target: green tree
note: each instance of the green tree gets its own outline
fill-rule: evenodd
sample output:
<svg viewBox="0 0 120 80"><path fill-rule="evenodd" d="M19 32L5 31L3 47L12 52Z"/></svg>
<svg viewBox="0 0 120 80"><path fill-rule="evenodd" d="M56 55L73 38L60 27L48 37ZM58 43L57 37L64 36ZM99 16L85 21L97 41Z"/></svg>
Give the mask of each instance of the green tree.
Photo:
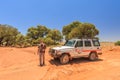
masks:
<svg viewBox="0 0 120 80"><path fill-rule="evenodd" d="M5 36L5 29L6 29L5 25L1 25L0 23L0 45L2 45L3 40Z"/></svg>
<svg viewBox="0 0 120 80"><path fill-rule="evenodd" d="M30 40L32 45L35 45L39 43L39 39L42 38L43 38L47 35L50 30L51 29L49 29L45 26L39 25L36 27L30 27L28 30L27 35L26 35L29 40Z"/></svg>
<svg viewBox="0 0 120 80"><path fill-rule="evenodd" d="M16 37L17 34L21 33L17 29L9 25L0 25L0 45L3 45L3 44L7 46L11 46L14 45L15 43L14 44ZM5 43L5 44L4 43Z"/></svg>
<svg viewBox="0 0 120 80"><path fill-rule="evenodd" d="M99 30L97 29L96 29L95 25L94 25L90 23L86 23L76 22L76 25L75 22L74 22L68 25L63 27L63 31L62 29L63 35L67 36L66 37L66 39L77 38L95 38L95 36L99 34ZM72 26L71 27L71 25L72 25ZM74 25L74 26L73 27L73 25ZM70 28L70 29L69 30L69 28ZM67 29L68 29L68 30L67 31Z"/></svg>
<svg viewBox="0 0 120 80"><path fill-rule="evenodd" d="M116 42L115 43L116 46L120 46L120 41L118 41Z"/></svg>
<svg viewBox="0 0 120 80"><path fill-rule="evenodd" d="M27 37L33 39L37 39L38 38L37 33L38 35L38 31L36 27L31 27L28 29L27 36Z"/></svg>
<svg viewBox="0 0 120 80"><path fill-rule="evenodd" d="M21 34L19 34L16 36L15 43L15 47L27 47L31 46L30 43L31 45L31 41L25 36Z"/></svg>
<svg viewBox="0 0 120 80"><path fill-rule="evenodd" d="M37 27L38 33L37 37L38 36L41 37L45 37L50 31L50 29L45 26L38 25Z"/></svg>
<svg viewBox="0 0 120 80"><path fill-rule="evenodd" d="M80 30L82 34L82 37L87 38L93 38L97 35L99 34L98 28L97 30L95 26L96 25L94 25L90 23L84 23L80 26L81 28L81 30Z"/></svg>
<svg viewBox="0 0 120 80"><path fill-rule="evenodd" d="M47 37L52 39L54 41L54 45L57 41L58 42L62 39L62 35L60 31L58 30L54 30L56 29L52 30L48 33Z"/></svg>
<svg viewBox="0 0 120 80"><path fill-rule="evenodd" d="M17 46L17 45L21 47L22 46L23 46L25 39L25 38L22 34L18 34L16 37L15 45Z"/></svg>
<svg viewBox="0 0 120 80"><path fill-rule="evenodd" d="M63 27L62 32L64 36L65 34L67 40L68 39L70 38L69 34L70 36L69 32L70 34L72 30L77 27L81 24L82 24L82 23L78 21L75 21L70 24Z"/></svg>
<svg viewBox="0 0 120 80"><path fill-rule="evenodd" d="M53 41L50 37L46 37L46 39L45 37L43 41L49 46L49 45L53 45L54 43L54 39Z"/></svg>
<svg viewBox="0 0 120 80"><path fill-rule="evenodd" d="M74 28L68 35L68 39L75 38L81 38L82 36L82 34L80 30L82 30L80 25L82 24L78 25L80 26Z"/></svg>

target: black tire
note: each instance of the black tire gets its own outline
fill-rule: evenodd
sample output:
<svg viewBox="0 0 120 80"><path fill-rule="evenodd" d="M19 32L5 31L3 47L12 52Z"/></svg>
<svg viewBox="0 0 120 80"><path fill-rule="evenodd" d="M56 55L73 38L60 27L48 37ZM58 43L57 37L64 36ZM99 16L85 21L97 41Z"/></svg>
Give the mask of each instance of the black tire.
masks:
<svg viewBox="0 0 120 80"><path fill-rule="evenodd" d="M89 59L89 60L94 61L98 59L98 58L97 54L92 52L91 54L90 52Z"/></svg>
<svg viewBox="0 0 120 80"><path fill-rule="evenodd" d="M63 64L67 64L68 63L70 59L69 60L69 55L67 54L63 54L60 58L60 63Z"/></svg>

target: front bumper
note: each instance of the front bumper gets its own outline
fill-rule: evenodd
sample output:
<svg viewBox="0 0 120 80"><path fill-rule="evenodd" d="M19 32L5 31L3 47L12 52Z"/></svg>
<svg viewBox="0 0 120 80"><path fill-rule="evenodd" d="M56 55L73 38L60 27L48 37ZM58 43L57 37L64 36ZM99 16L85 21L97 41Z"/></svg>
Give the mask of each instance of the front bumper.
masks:
<svg viewBox="0 0 120 80"><path fill-rule="evenodd" d="M52 50L49 50L49 55L52 57L56 58L60 57L60 53L59 55L54 49L50 49Z"/></svg>

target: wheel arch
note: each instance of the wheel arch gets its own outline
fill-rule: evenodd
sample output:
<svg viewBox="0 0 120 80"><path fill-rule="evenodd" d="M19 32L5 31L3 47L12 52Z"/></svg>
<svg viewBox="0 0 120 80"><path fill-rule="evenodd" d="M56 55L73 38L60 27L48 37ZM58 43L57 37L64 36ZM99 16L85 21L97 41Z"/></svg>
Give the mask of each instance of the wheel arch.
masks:
<svg viewBox="0 0 120 80"><path fill-rule="evenodd" d="M95 51L91 51L89 55L89 56L93 53L95 53L98 58L97 52Z"/></svg>
<svg viewBox="0 0 120 80"><path fill-rule="evenodd" d="M66 52L64 52L64 54L63 52L61 56L67 54L70 58L70 53Z"/></svg>

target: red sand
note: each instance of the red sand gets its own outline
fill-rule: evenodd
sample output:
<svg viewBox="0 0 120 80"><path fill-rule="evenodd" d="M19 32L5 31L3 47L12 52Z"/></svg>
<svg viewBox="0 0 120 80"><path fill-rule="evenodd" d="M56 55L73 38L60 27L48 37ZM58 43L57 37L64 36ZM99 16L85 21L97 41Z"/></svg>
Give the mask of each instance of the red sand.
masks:
<svg viewBox="0 0 120 80"><path fill-rule="evenodd" d="M46 61L46 66L42 67L39 66L38 55L36 55L37 49L37 47L21 48L14 48L4 47L0 47L0 80L120 80L120 47L115 47L110 50L109 48L103 47L103 55L99 56L100 59L98 61L94 61L92 62L87 59L75 59L71 61L70 62L70 63L66 65L62 65L57 61L52 60L48 53L48 47L47 49L45 63Z"/></svg>

